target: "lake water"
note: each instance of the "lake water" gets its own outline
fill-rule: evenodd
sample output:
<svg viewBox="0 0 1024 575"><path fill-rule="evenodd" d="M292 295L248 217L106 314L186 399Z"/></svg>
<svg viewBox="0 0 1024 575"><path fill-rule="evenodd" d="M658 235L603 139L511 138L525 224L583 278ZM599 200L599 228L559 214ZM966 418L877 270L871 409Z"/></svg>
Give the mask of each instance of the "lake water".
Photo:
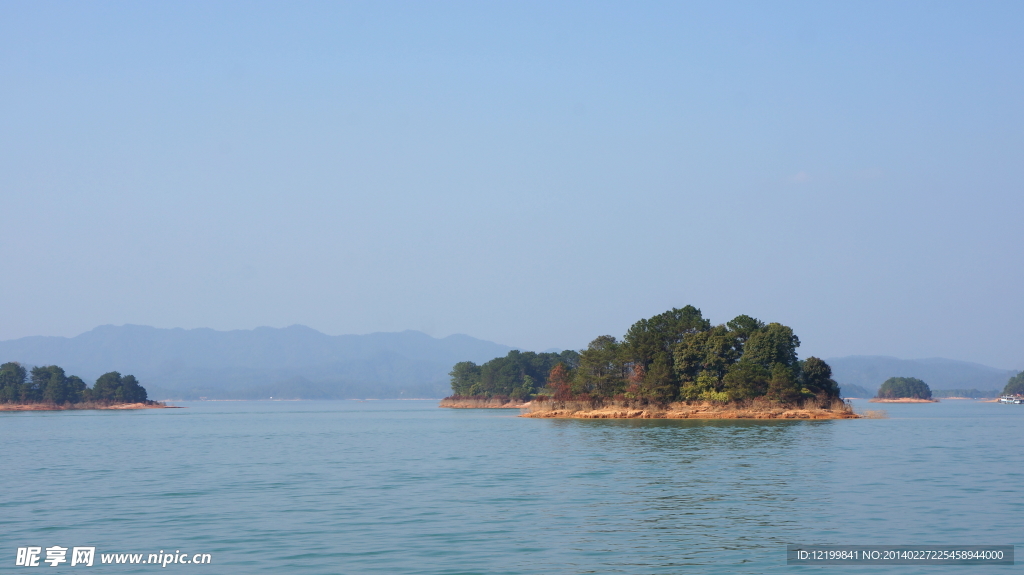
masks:
<svg viewBox="0 0 1024 575"><path fill-rule="evenodd" d="M4 443L0 482L0 572L148 573L543 574L783 573L824 572L821 567L785 566L785 544L1024 544L1024 501L1020 493L1024 471L1024 406L948 400L938 404L884 405L889 419L807 422L546 420L517 418L514 410L441 410L432 401L198 402L173 410L0 413L0 440ZM95 566L14 567L17 547L96 546ZM211 553L212 565L100 565L100 553L159 553ZM968 573L964 566L902 566L892 573ZM885 568L843 566L842 573L883 573ZM985 573L1020 572L1020 566L989 567Z"/></svg>

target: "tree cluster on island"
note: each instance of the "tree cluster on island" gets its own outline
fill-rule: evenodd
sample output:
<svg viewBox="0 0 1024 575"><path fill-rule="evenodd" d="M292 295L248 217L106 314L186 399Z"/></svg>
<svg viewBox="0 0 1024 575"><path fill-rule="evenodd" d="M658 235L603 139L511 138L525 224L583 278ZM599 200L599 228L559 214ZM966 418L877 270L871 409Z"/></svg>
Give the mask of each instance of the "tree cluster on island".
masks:
<svg viewBox="0 0 1024 575"><path fill-rule="evenodd" d="M1024 372L1021 372L1010 378L1002 393L1004 395L1024 395Z"/></svg>
<svg viewBox="0 0 1024 575"><path fill-rule="evenodd" d="M575 400L599 403L608 400L663 405L678 401L738 402L761 398L784 404L798 404L809 398L828 403L839 399L840 390L827 363L815 356L799 361L796 350L801 343L791 328L779 323L765 323L747 315L741 315L724 324L714 325L694 306L670 310L632 325L621 341L610 335L599 336L580 352L569 351L558 354L514 351L479 366L471 362L457 363L450 374L454 398L493 398Z"/></svg>
<svg viewBox="0 0 1024 575"><path fill-rule="evenodd" d="M547 384L551 372L558 365L567 366L571 369L579 364L580 354L569 349L560 353L540 353L512 350L504 357L498 357L480 365L468 361L456 364L450 374L453 393L458 397L497 398L509 398L521 401L531 398Z"/></svg>
<svg viewBox="0 0 1024 575"><path fill-rule="evenodd" d="M880 387L876 396L879 399L917 399L928 400L932 399L932 393L928 385L923 381L919 379L911 377L891 377L884 382Z"/></svg>
<svg viewBox="0 0 1024 575"><path fill-rule="evenodd" d="M33 367L30 372L18 362L10 362L0 365L0 403L11 404L39 404L58 405L97 404L104 405L128 403L149 403L146 390L139 383L133 375L122 375L117 372L109 372L99 377L90 389L79 376L66 375L64 369L56 365Z"/></svg>

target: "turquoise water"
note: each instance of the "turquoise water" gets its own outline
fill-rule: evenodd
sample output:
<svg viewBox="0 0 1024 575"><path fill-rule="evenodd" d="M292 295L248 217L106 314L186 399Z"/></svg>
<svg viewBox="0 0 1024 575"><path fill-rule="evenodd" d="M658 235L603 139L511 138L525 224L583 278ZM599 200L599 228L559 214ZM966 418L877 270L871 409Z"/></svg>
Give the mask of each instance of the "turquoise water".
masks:
<svg viewBox="0 0 1024 575"><path fill-rule="evenodd" d="M0 482L0 571L111 573L335 573L456 574L620 573L625 574L823 572L820 567L785 566L785 544L1024 544L1024 505L1019 491L1024 471L1024 407L967 401L885 406L889 419L810 422L669 421L595 421L523 419L510 410L446 410L429 401L198 402L173 410L0 413L0 439L5 447ZM97 546L95 566L14 567L17 546ZM100 553L156 553L161 552L211 553L212 565L100 565ZM970 572L962 566L892 568L899 573ZM846 573L882 573L884 567L831 567ZM985 573L1020 572L1020 566L986 567Z"/></svg>

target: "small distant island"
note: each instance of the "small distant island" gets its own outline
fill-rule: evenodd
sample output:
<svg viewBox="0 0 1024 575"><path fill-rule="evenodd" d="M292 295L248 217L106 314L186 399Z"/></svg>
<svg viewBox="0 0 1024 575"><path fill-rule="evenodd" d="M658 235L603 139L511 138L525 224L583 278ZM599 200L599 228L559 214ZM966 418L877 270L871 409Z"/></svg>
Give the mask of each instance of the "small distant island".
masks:
<svg viewBox="0 0 1024 575"><path fill-rule="evenodd" d="M799 360L796 351L801 342L790 327L741 315L724 324L714 325L697 308L687 305L634 323L621 341L610 335L598 336L581 352L541 353L515 351L480 365L470 362L457 363L450 374L453 395L441 401L441 408L523 408L522 417L553 418L843 419L858 418L849 402L844 402L827 362L815 357Z"/></svg>
<svg viewBox="0 0 1024 575"><path fill-rule="evenodd" d="M18 362L10 362L0 365L0 411L25 411L103 409L139 409L168 407L163 403L149 400L146 391L132 374L123 376L118 372L109 372L99 377L90 389L79 376L67 376L62 368L56 365L33 367L30 372Z"/></svg>
<svg viewBox="0 0 1024 575"><path fill-rule="evenodd" d="M881 385L876 396L868 401L874 402L897 403L936 403L938 399L933 399L931 390L925 382L919 379L911 377L891 377Z"/></svg>

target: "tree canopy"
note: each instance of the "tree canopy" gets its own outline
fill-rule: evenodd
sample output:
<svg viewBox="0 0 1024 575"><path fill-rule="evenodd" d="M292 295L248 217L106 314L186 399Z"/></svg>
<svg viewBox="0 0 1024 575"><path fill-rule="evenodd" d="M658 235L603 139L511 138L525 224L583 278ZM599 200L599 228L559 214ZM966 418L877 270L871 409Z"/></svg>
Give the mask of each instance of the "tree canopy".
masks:
<svg viewBox="0 0 1024 575"><path fill-rule="evenodd" d="M921 399L931 399L932 393L928 385L923 381L919 379L911 377L891 377L882 384L876 396L881 399L900 399L904 398Z"/></svg>
<svg viewBox="0 0 1024 575"><path fill-rule="evenodd" d="M567 350L560 353L540 353L512 350L505 357L495 358L481 365L470 362L461 362L455 365L450 373L453 392L456 396L469 397L507 397L517 399L527 399L546 386L550 373L555 366L561 364L567 369L575 369L579 361L579 355L576 351Z"/></svg>
<svg viewBox="0 0 1024 575"><path fill-rule="evenodd" d="M9 362L0 365L0 403L16 403L65 405L87 402L106 404L117 403L140 403L148 401L147 392L132 375L121 376L118 372L110 372L99 377L92 388L88 388L83 380L77 376L68 376L61 367L55 365L34 367L29 371L18 362Z"/></svg>
<svg viewBox="0 0 1024 575"><path fill-rule="evenodd" d="M1024 372L1021 372L1010 378L1003 391L1003 395L1024 395Z"/></svg>
<svg viewBox="0 0 1024 575"><path fill-rule="evenodd" d="M791 328L779 323L766 323L747 315L741 315L723 324L715 325L703 316L700 309L687 305L634 323L621 340L609 335L598 336L583 351L558 354L537 354L517 351L478 366L469 361L456 364L451 372L453 392L461 396L505 396L523 399L542 395L564 400L572 398L594 400L613 399L659 404L675 401L737 401L762 397L788 404L810 398L832 400L840 398L840 390L827 363L813 356L802 362L797 353L800 341Z"/></svg>

